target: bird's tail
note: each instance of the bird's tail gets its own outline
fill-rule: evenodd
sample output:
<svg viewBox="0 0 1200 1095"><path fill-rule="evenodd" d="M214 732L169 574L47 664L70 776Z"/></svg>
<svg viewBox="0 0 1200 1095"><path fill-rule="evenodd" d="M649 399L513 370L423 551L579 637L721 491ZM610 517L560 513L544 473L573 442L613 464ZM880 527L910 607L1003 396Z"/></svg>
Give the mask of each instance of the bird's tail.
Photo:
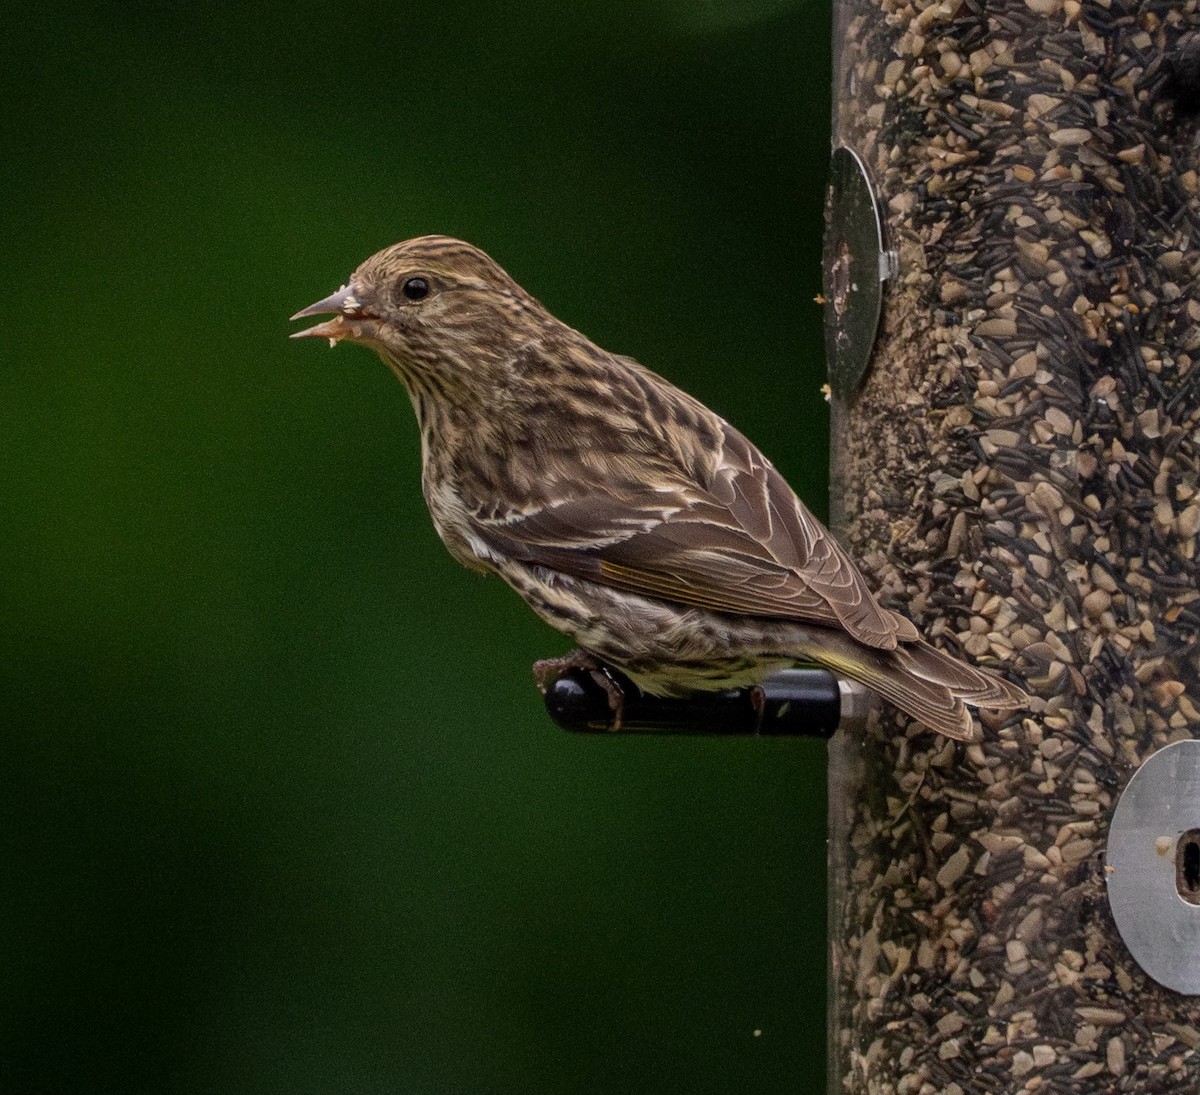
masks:
<svg viewBox="0 0 1200 1095"><path fill-rule="evenodd" d="M814 660L835 673L870 688L894 706L935 731L960 740L978 740L982 735L967 706L1001 709L1021 708L1029 699L1022 689L991 673L970 666L918 639L901 643L891 651L862 646L847 637L833 632L805 652Z"/></svg>

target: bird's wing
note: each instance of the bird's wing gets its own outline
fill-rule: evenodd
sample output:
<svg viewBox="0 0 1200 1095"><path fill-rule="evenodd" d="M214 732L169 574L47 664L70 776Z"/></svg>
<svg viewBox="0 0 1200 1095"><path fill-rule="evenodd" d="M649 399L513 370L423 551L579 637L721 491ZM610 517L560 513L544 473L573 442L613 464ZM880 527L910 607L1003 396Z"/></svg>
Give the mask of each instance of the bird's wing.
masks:
<svg viewBox="0 0 1200 1095"><path fill-rule="evenodd" d="M738 432L723 423L724 443L710 480L701 486L681 471L661 471L656 481L622 489L603 484L533 511L474 521L474 530L496 553L636 594L722 612L783 619L845 629L858 642L884 650L918 637L911 622L878 606L860 573L829 533L803 505L772 465Z"/></svg>

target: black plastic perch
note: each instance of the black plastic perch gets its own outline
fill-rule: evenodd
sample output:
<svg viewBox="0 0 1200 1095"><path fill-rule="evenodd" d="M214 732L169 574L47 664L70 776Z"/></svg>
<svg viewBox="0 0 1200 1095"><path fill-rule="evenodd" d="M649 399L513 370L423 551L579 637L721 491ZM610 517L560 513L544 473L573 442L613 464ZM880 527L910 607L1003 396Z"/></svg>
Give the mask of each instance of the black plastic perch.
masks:
<svg viewBox="0 0 1200 1095"><path fill-rule="evenodd" d="M630 679L613 670L603 671L624 696L620 724L616 726L608 689L594 676L596 671L569 669L552 681L545 692L545 705L552 720L562 728L576 732L621 733L671 733L687 735L796 736L830 738L850 707L859 707L857 690L849 692L830 671L813 668L783 670L765 679L759 687L698 694L684 699L663 699L645 695Z"/></svg>

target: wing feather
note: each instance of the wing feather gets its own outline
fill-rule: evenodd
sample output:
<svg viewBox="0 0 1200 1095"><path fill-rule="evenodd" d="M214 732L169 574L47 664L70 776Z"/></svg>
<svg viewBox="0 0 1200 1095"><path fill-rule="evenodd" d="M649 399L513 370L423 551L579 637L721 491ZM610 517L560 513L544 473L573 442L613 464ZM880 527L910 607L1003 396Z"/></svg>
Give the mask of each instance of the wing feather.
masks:
<svg viewBox="0 0 1200 1095"><path fill-rule="evenodd" d="M621 489L601 484L530 512L474 520L474 530L492 549L507 556L629 592L716 611L842 627L858 642L887 651L918 636L911 622L878 606L860 572L767 460L736 430L722 422L723 445L708 481L700 484L677 468L673 474L660 466L653 490L640 483Z"/></svg>

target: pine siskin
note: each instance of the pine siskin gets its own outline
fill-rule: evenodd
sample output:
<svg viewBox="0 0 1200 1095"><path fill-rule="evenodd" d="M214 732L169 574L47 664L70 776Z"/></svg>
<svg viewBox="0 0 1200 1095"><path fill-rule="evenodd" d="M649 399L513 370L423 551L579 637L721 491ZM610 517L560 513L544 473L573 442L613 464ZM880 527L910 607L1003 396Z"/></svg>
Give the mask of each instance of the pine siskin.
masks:
<svg viewBox="0 0 1200 1095"><path fill-rule="evenodd" d="M571 636L588 656L620 669L649 694L669 696L755 684L770 672L801 662L818 664L867 686L927 727L961 740L979 735L966 706L1018 708L1028 699L1018 687L927 645L909 620L879 605L856 567L755 446L715 413L631 359L608 353L554 317L479 249L447 237L425 236L387 248L367 259L338 291L291 318L334 313L334 318L291 336L353 341L373 348L407 386L421 429L424 495L437 530L453 557L470 568L498 574L551 626Z"/></svg>

